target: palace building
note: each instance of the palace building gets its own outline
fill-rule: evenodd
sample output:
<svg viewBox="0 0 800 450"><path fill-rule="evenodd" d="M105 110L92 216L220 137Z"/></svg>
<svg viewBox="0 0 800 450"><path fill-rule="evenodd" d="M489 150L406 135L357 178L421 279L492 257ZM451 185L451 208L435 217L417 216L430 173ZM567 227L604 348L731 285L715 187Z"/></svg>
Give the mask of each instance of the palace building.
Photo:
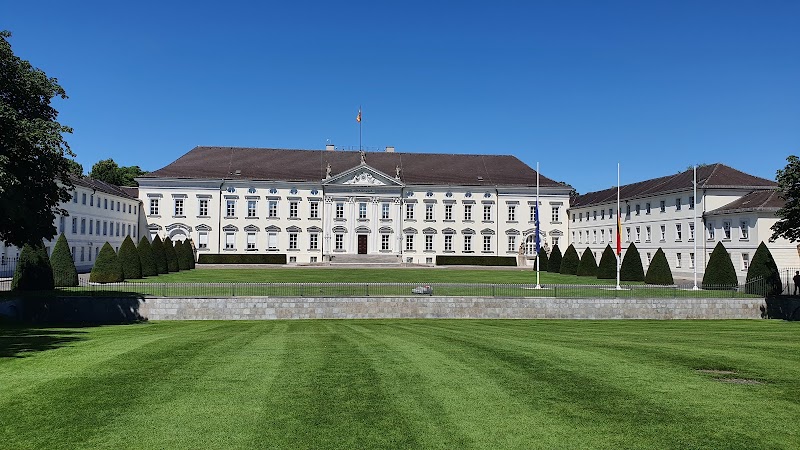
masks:
<svg viewBox="0 0 800 450"><path fill-rule="evenodd" d="M395 152L392 146L382 152L335 151L330 145L324 150L303 150L221 147L196 147L168 166L139 178L139 198L143 203L151 234L178 240L191 237L199 254L252 253L287 254L287 262L300 264L345 261L390 261L420 264L435 264L437 255L516 256L523 252L533 261L537 172L512 155L427 154ZM539 175L540 233L543 243L556 244L567 235L570 186Z"/></svg>

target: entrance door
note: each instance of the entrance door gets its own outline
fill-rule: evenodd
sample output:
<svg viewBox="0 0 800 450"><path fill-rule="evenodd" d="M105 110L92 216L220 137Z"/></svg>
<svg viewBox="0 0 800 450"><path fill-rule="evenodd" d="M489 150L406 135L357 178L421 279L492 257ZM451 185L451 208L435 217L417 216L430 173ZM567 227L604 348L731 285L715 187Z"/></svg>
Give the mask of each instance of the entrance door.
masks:
<svg viewBox="0 0 800 450"><path fill-rule="evenodd" d="M366 235L358 235L358 254L367 254L367 240L368 236Z"/></svg>

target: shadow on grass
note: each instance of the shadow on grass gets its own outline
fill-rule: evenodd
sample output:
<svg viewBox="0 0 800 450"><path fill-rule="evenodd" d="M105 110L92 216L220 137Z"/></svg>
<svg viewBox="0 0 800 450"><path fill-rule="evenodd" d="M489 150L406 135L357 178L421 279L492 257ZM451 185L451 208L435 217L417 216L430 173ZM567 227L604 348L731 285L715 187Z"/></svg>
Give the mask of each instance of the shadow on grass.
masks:
<svg viewBox="0 0 800 450"><path fill-rule="evenodd" d="M90 292L60 291L52 291L15 293L0 299L7 300L0 305L0 321L40 325L71 326L85 326L134 323L147 321L139 312L140 306L144 301L144 297L139 293L104 291L99 295L94 295Z"/></svg>
<svg viewBox="0 0 800 450"><path fill-rule="evenodd" d="M781 319L789 321L800 321L800 297L794 296L788 296L783 295L779 296L768 296L766 299L766 308L762 307L762 318Z"/></svg>
<svg viewBox="0 0 800 450"><path fill-rule="evenodd" d="M35 353L60 348L85 339L82 335L87 332L76 330L62 330L14 325L0 325L0 358L20 358L30 356Z"/></svg>

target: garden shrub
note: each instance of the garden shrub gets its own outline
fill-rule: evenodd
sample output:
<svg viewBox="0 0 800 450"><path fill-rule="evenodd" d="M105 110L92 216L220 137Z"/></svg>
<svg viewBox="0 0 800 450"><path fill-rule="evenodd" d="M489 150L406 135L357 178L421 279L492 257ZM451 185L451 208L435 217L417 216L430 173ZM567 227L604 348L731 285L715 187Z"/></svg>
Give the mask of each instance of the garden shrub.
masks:
<svg viewBox="0 0 800 450"><path fill-rule="evenodd" d="M22 248L12 280L11 289L20 291L51 290L54 288L54 279L51 264L43 243L40 242L32 245L26 243Z"/></svg>
<svg viewBox="0 0 800 450"><path fill-rule="evenodd" d="M588 246L583 253L578 266L577 271L577 276L590 276L594 277L597 275L598 267L593 253Z"/></svg>
<svg viewBox="0 0 800 450"><path fill-rule="evenodd" d="M547 253L544 248L540 247L539 251L537 255L537 259L539 260L538 265L539 271L547 271L548 269L548 258ZM534 269L535 271L536 267L534 264Z"/></svg>
<svg viewBox="0 0 800 450"><path fill-rule="evenodd" d="M560 268L559 273L564 274L575 275L577 272L580 259L574 246L570 245L565 251L562 259Z"/></svg>
<svg viewBox="0 0 800 450"><path fill-rule="evenodd" d="M779 271L772 255L770 251L762 240L753 257L747 273L746 284L746 292L749 294L763 295L763 296L780 294L782 291L782 283Z"/></svg>
<svg viewBox="0 0 800 450"><path fill-rule="evenodd" d="M190 268L190 269L194 269L195 267L195 256L194 247L193 243L191 239L186 239L185 241L184 239L184 244L188 250L187 254L189 258Z"/></svg>
<svg viewBox="0 0 800 450"><path fill-rule="evenodd" d="M607 245L601 257L597 272L597 279L616 279L617 261L616 254L610 245Z"/></svg>
<svg viewBox="0 0 800 450"><path fill-rule="evenodd" d="M111 283L124 281L123 270L116 253L110 243L106 242L101 249L91 271L89 281L99 283Z"/></svg>
<svg viewBox="0 0 800 450"><path fill-rule="evenodd" d="M142 237L137 247L137 251L139 255L141 267L141 273L143 277L153 276L157 276L158 272L154 255L151 244L147 237Z"/></svg>
<svg viewBox="0 0 800 450"><path fill-rule="evenodd" d="M560 271L562 260L562 254L557 244L553 246L553 247L548 258L548 272L556 273L560 273Z"/></svg>
<svg viewBox="0 0 800 450"><path fill-rule="evenodd" d="M644 271L640 255L634 243L631 243L626 250L622 262L620 269L620 281L644 281Z"/></svg>
<svg viewBox="0 0 800 450"><path fill-rule="evenodd" d="M731 289L738 286L738 278L729 254L722 242L718 242L711 254L702 281L703 289Z"/></svg>
<svg viewBox="0 0 800 450"><path fill-rule="evenodd" d="M182 271L190 269L189 255L188 255L186 247L184 244L185 241L174 241L174 247L177 257L178 268Z"/></svg>
<svg viewBox="0 0 800 450"><path fill-rule="evenodd" d="M674 281L668 261L662 248L658 248L651 261L644 280L646 284L657 285L670 285L674 284Z"/></svg>
<svg viewBox="0 0 800 450"><path fill-rule="evenodd" d="M119 248L118 258L123 271L123 277L126 279L138 279L142 278L142 268L139 254L134 243L128 234Z"/></svg>
<svg viewBox="0 0 800 450"><path fill-rule="evenodd" d="M57 240L50 257L50 261L55 287L67 287L78 286L78 275L67 239L63 233L62 233Z"/></svg>
<svg viewBox="0 0 800 450"><path fill-rule="evenodd" d="M165 251L163 242L160 237L161 236L156 235L153 240L151 247L155 262L156 268L158 274L164 274L168 273L167 259Z"/></svg>
<svg viewBox="0 0 800 450"><path fill-rule="evenodd" d="M177 254L175 250L174 245L170 238L166 237L163 242L164 251L167 263L168 272L178 272L180 269L178 265L178 261Z"/></svg>
<svg viewBox="0 0 800 450"><path fill-rule="evenodd" d="M459 256L437 255L436 260L436 265L466 265L489 266L517 266L517 257L487 256Z"/></svg>
<svg viewBox="0 0 800 450"><path fill-rule="evenodd" d="M198 264L287 264L287 254L204 254L199 255Z"/></svg>

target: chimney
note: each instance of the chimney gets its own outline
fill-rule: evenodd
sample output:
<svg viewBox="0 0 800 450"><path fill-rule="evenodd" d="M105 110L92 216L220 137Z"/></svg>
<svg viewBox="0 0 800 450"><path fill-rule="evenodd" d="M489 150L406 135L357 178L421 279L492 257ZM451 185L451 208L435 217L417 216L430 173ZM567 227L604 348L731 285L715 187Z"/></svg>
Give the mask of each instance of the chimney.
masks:
<svg viewBox="0 0 800 450"><path fill-rule="evenodd" d="M326 144L326 151L334 151L335 149L335 148L334 144Z"/></svg>
<svg viewBox="0 0 800 450"><path fill-rule="evenodd" d="M395 152L395 147L393 146L386 146L385 151L386 152Z"/></svg>

